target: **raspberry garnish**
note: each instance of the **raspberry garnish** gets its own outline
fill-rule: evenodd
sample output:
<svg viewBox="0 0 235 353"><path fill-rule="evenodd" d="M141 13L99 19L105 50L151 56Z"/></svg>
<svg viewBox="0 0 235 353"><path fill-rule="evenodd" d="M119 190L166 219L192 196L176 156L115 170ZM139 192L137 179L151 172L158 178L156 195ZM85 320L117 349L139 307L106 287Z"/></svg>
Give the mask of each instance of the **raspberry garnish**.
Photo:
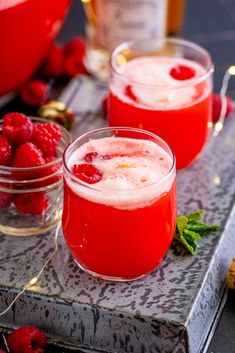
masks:
<svg viewBox="0 0 235 353"><path fill-rule="evenodd" d="M6 137L2 135L0 135L0 165L8 165L10 163L12 156L12 147L10 143Z"/></svg>
<svg viewBox="0 0 235 353"><path fill-rule="evenodd" d="M16 149L15 154L13 160L12 167L17 168L27 168L32 167L41 166L45 164L45 160L42 156L42 152L32 143L31 142L27 142L27 143L21 145Z"/></svg>
<svg viewBox="0 0 235 353"><path fill-rule="evenodd" d="M43 353L47 340L43 332L37 328L32 326L24 326L14 331L8 336L7 341L8 346L11 352L12 353Z"/></svg>
<svg viewBox="0 0 235 353"><path fill-rule="evenodd" d="M195 70L189 67L182 65L177 65L170 70L170 74L174 79L179 80L181 81L190 79L194 77L196 73Z"/></svg>
<svg viewBox="0 0 235 353"><path fill-rule="evenodd" d="M23 194L17 194L14 199L14 203L17 210L23 214L34 215L39 215L43 213L46 209L48 205L48 201L46 197L46 193L42 191L43 192L34 192L36 193L31 192L27 192Z"/></svg>
<svg viewBox="0 0 235 353"><path fill-rule="evenodd" d="M73 167L72 171L75 176L81 180L87 183L92 184L99 182L101 180L102 176L101 172L94 166L93 165L84 163L85 164L78 164L80 165L75 164Z"/></svg>
<svg viewBox="0 0 235 353"><path fill-rule="evenodd" d="M25 103L32 106L39 106L44 103L48 100L48 85L45 81L41 80L33 80L24 84L19 91L21 98L24 102Z"/></svg>
<svg viewBox="0 0 235 353"><path fill-rule="evenodd" d="M13 199L13 194L9 192L8 194L8 192L4 192L0 191L0 209L5 209L9 207Z"/></svg>
<svg viewBox="0 0 235 353"><path fill-rule="evenodd" d="M84 160L88 163L92 163L93 160L99 156L100 155L96 152L91 152L87 153L84 157Z"/></svg>
<svg viewBox="0 0 235 353"><path fill-rule="evenodd" d="M138 102L138 99L133 92L131 85L127 85L125 88L125 93L127 97L128 97L135 102Z"/></svg>
<svg viewBox="0 0 235 353"><path fill-rule="evenodd" d="M46 75L52 78L60 78L64 76L64 52L63 47L59 46L60 45L53 44L50 50L45 63L43 69Z"/></svg>
<svg viewBox="0 0 235 353"><path fill-rule="evenodd" d="M30 138L32 134L33 128L32 120L23 114L14 112L13 113L9 113L4 116L3 119L3 125L2 127L3 135L7 137L11 142L15 144L19 144L27 142Z"/></svg>
<svg viewBox="0 0 235 353"><path fill-rule="evenodd" d="M212 118L213 122L217 122L219 120L221 112L222 104L220 95L213 94L213 103ZM232 114L233 110L233 104L231 98L227 96L226 99L227 103L227 107L226 111L225 118L229 117Z"/></svg>
<svg viewBox="0 0 235 353"><path fill-rule="evenodd" d="M56 156L57 152L58 144L58 142L62 134L60 128L54 124L52 123L45 123L47 124L39 123L35 123L33 127L33 133L31 139L31 140L42 152L44 157L52 156Z"/></svg>

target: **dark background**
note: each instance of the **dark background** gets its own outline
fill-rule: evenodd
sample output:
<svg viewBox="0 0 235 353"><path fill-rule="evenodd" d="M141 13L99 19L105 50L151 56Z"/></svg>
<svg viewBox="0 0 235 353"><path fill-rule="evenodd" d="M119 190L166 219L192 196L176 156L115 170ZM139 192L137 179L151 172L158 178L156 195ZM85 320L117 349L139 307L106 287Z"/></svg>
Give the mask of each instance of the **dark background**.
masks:
<svg viewBox="0 0 235 353"><path fill-rule="evenodd" d="M184 26L181 36L196 42L209 50L215 63L215 75L214 77L215 91L219 91L223 74L228 66L235 63L235 0L186 0L187 3ZM206 353L235 353L235 291L231 290L228 293L228 298L218 325L212 340ZM84 35L84 29L85 17L80 0L74 0L72 7L65 22L61 32L57 39L60 42L65 42L77 35ZM44 353L68 353L71 351L49 345ZM229 90L229 95L235 99L235 78L230 81ZM0 347L4 348L3 344L0 343Z"/></svg>

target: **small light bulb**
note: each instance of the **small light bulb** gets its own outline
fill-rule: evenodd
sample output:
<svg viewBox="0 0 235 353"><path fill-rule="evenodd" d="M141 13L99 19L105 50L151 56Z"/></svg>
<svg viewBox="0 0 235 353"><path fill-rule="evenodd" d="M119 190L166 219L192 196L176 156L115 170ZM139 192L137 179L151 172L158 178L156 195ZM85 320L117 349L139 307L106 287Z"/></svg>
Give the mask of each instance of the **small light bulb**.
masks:
<svg viewBox="0 0 235 353"><path fill-rule="evenodd" d="M228 73L231 75L235 75L235 65L233 65L228 68Z"/></svg>
<svg viewBox="0 0 235 353"><path fill-rule="evenodd" d="M35 277L31 279L29 283L29 285L33 285L37 283L38 279L38 277Z"/></svg>

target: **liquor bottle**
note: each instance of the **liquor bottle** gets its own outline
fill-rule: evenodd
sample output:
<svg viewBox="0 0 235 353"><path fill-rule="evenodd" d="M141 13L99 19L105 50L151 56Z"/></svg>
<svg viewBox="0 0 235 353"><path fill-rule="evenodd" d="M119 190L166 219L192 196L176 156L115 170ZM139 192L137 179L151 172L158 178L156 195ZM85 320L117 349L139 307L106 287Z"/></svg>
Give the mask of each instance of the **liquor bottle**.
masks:
<svg viewBox="0 0 235 353"><path fill-rule="evenodd" d="M86 30L88 42L88 50L85 64L90 72L101 78L106 79L108 75L108 63L110 52L119 44L124 41L137 40L135 39L160 37L165 36L166 32L167 18L167 0L82 0L87 18Z"/></svg>
<svg viewBox="0 0 235 353"><path fill-rule="evenodd" d="M185 0L168 0L167 20L167 35L171 36L174 35L178 35L180 32L182 28L184 15L185 5Z"/></svg>

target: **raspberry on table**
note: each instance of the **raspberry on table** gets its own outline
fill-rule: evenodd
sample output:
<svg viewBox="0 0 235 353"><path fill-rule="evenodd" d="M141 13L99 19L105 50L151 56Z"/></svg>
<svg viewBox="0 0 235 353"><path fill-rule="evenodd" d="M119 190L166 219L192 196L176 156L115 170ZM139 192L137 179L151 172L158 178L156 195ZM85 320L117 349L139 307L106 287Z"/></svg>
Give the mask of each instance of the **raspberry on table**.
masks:
<svg viewBox="0 0 235 353"><path fill-rule="evenodd" d="M13 144L21 144L26 142L31 138L33 129L33 125L31 119L25 115L20 113L14 112L6 114L3 118L3 122L2 129L3 135L9 139Z"/></svg>
<svg viewBox="0 0 235 353"><path fill-rule="evenodd" d="M195 70L189 67L182 65L177 65L170 70L170 74L174 79L182 81L182 80L186 80L190 79L194 77L196 73Z"/></svg>
<svg viewBox="0 0 235 353"><path fill-rule="evenodd" d="M16 208L20 213L28 215L40 215L47 209L48 205L48 201L46 197L46 193L42 191L40 192L28 192L20 194L17 194L14 199L14 203Z"/></svg>
<svg viewBox="0 0 235 353"><path fill-rule="evenodd" d="M17 329L10 334L7 339L7 343L11 353L43 353L47 342L47 340L42 330L39 330L38 328L31 326L25 326L18 329Z"/></svg>
<svg viewBox="0 0 235 353"><path fill-rule="evenodd" d="M213 122L217 122L219 120L221 112L222 107L222 103L220 95L215 94L214 93L212 97L213 101L212 118ZM225 118L229 117L232 114L233 110L233 103L230 97L226 96L226 102L227 106L226 109Z"/></svg>
<svg viewBox="0 0 235 353"><path fill-rule="evenodd" d="M42 152L44 157L54 156L58 155L57 154L58 143L62 135L61 129L56 125L52 123L36 123L33 127L33 133L31 138L31 142L33 142Z"/></svg>
<svg viewBox="0 0 235 353"><path fill-rule="evenodd" d="M94 166L92 164L88 164L84 163L85 164L76 164L73 166L72 173L78 178L83 181L87 183L92 184L96 183L100 181L102 177L102 173Z"/></svg>
<svg viewBox="0 0 235 353"><path fill-rule="evenodd" d="M64 50L65 56L73 55L75 53L80 56L81 59L83 59L86 53L86 44L83 38L79 37L77 37L72 39L64 46Z"/></svg>
<svg viewBox="0 0 235 353"><path fill-rule="evenodd" d="M81 54L73 53L75 54L71 54L65 57L65 72L67 76L72 78L73 77L80 74L86 74L87 72L86 68L80 55Z"/></svg>
<svg viewBox="0 0 235 353"><path fill-rule="evenodd" d="M54 78L60 78L64 76L64 48L56 44L53 44L51 48L44 64L43 70L45 74L49 77Z"/></svg>
<svg viewBox="0 0 235 353"><path fill-rule="evenodd" d="M24 103L25 103L32 106L39 106L44 103L48 100L48 85L45 81L41 80L32 80L28 82L27 82L20 88L19 93L20 96Z"/></svg>
<svg viewBox="0 0 235 353"><path fill-rule="evenodd" d="M7 138L3 135L0 135L0 165L9 165L10 162L12 158L12 147L10 143Z"/></svg>

